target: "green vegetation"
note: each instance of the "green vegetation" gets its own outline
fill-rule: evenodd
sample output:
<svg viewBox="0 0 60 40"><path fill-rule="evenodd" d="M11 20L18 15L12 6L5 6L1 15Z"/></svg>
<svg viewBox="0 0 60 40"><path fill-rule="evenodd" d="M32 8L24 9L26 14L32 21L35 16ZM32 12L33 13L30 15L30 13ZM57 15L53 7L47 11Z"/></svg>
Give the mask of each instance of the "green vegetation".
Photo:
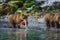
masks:
<svg viewBox="0 0 60 40"><path fill-rule="evenodd" d="M60 2L54 2L51 6L47 6L43 7L43 9L48 11L59 10L60 8Z"/></svg>
<svg viewBox="0 0 60 40"><path fill-rule="evenodd" d="M9 1L3 4L2 3L2 7L4 7L4 10L3 8L0 9L0 13L1 15L5 15L9 13L9 14L13 14L12 13L14 14L20 7L22 9L20 9L22 12L23 13L27 12L25 13L29 12L27 11L26 8L29 8L33 6L34 5L39 4L37 3L33 0L9 0ZM29 11L30 13L32 10L32 9ZM5 11L5 10L9 10L10 11ZM43 2L42 1L42 3L43 3ZM4 6L4 5L5 5L6 6ZM8 8L7 9L7 7L8 7ZM37 9L37 8L36 7L36 9ZM35 9L34 8L34 10L35 10ZM4 13L5 12L7 13Z"/></svg>
<svg viewBox="0 0 60 40"><path fill-rule="evenodd" d="M52 6L39 7L44 3L44 1L37 2L33 0L9 0L9 1L7 1L7 2L1 5L2 8L0 8L0 13L1 15L5 15L9 13L9 14L14 14L20 8L20 10L22 11L22 13L24 13L24 14L28 12L32 12L33 11L33 13L41 11L42 12L42 8L44 11L53 11L53 10L57 10L60 9L60 2L54 2ZM31 8L32 7L32 9L30 9L30 10L28 9L29 11L27 11L27 9L26 8ZM6 10L9 10L9 11L6 11ZM3 7L5 7L3 8ZM4 5L5 5L5 6ZM34 5L34 6L33 5ZM8 7L8 8L7 8Z"/></svg>

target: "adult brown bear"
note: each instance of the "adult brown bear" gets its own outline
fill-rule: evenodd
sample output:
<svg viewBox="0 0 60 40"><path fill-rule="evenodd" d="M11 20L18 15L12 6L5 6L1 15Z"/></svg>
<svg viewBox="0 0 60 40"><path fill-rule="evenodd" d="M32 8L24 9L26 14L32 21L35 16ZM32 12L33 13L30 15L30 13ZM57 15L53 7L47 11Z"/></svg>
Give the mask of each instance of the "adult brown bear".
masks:
<svg viewBox="0 0 60 40"><path fill-rule="evenodd" d="M56 13L54 17L55 26L56 28L60 28L60 13Z"/></svg>
<svg viewBox="0 0 60 40"><path fill-rule="evenodd" d="M53 27L54 27L54 21L53 17L54 19L54 14L50 13L46 13L45 17L44 15L46 23L46 24L48 28Z"/></svg>
<svg viewBox="0 0 60 40"><path fill-rule="evenodd" d="M25 19L26 19L27 15L22 14L18 13L14 14L12 14L12 15L8 17L8 22L10 22L13 26L15 29L17 24L19 29L20 26L19 23Z"/></svg>
<svg viewBox="0 0 60 40"><path fill-rule="evenodd" d="M14 14L10 15L8 18L8 22L12 24L12 27L16 28L16 23L17 23L16 19L16 15Z"/></svg>

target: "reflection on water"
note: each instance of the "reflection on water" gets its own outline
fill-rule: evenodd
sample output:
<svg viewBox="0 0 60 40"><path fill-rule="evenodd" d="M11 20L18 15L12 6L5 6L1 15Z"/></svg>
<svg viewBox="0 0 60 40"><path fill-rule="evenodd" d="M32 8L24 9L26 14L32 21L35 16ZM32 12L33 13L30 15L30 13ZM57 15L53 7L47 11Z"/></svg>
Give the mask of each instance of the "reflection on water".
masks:
<svg viewBox="0 0 60 40"><path fill-rule="evenodd" d="M12 29L8 28L0 28L0 40L26 40L26 31L23 29L14 29L10 28Z"/></svg>
<svg viewBox="0 0 60 40"><path fill-rule="evenodd" d="M55 30L57 31L49 30L39 29L41 30L28 30L27 33L27 40L60 40L60 31Z"/></svg>
<svg viewBox="0 0 60 40"><path fill-rule="evenodd" d="M12 29L8 28L0 28L0 40L60 40L60 32L59 31L55 31L51 30L49 31L46 29L40 28L42 29L28 29L30 30L22 29L16 29L10 28Z"/></svg>
<svg viewBox="0 0 60 40"><path fill-rule="evenodd" d="M28 30L27 33L27 40L45 40L46 36L45 33L46 35L46 30L42 29L38 30Z"/></svg>

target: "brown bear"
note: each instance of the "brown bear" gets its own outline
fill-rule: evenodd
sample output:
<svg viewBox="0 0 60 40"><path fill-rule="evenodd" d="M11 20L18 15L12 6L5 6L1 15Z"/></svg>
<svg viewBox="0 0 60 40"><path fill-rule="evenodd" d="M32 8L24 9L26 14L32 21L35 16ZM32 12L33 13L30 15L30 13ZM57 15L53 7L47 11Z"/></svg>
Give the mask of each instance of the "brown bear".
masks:
<svg viewBox="0 0 60 40"><path fill-rule="evenodd" d="M54 22L53 17L54 19L54 14L50 13L46 13L45 17L44 15L46 23L46 24L48 28L53 27L54 27Z"/></svg>
<svg viewBox="0 0 60 40"><path fill-rule="evenodd" d="M60 14L58 13L56 13L54 17L55 26L56 28L60 28Z"/></svg>
<svg viewBox="0 0 60 40"><path fill-rule="evenodd" d="M13 13L12 15L8 17L8 22L12 24L13 25L11 26L16 28L15 16Z"/></svg>
<svg viewBox="0 0 60 40"><path fill-rule="evenodd" d="M9 22L14 26L12 27L16 28L16 24L17 25L27 17L28 16L23 14L17 13L16 14L12 14L12 15L8 17L8 22ZM19 27L20 27L20 26L19 25Z"/></svg>

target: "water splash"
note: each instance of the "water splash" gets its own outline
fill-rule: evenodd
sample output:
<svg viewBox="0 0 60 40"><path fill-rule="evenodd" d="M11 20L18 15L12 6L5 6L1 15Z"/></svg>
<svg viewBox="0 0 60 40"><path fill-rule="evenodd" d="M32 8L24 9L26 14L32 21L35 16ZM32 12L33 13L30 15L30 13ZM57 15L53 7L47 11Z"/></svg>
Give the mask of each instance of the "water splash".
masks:
<svg viewBox="0 0 60 40"><path fill-rule="evenodd" d="M35 0L36 2L45 1L47 0Z"/></svg>
<svg viewBox="0 0 60 40"><path fill-rule="evenodd" d="M55 1L60 2L60 0L46 0L44 4L40 6L42 7L46 6L50 6L54 3L52 2L57 2Z"/></svg>
<svg viewBox="0 0 60 40"><path fill-rule="evenodd" d="M6 2L8 0L0 0L0 2Z"/></svg>

